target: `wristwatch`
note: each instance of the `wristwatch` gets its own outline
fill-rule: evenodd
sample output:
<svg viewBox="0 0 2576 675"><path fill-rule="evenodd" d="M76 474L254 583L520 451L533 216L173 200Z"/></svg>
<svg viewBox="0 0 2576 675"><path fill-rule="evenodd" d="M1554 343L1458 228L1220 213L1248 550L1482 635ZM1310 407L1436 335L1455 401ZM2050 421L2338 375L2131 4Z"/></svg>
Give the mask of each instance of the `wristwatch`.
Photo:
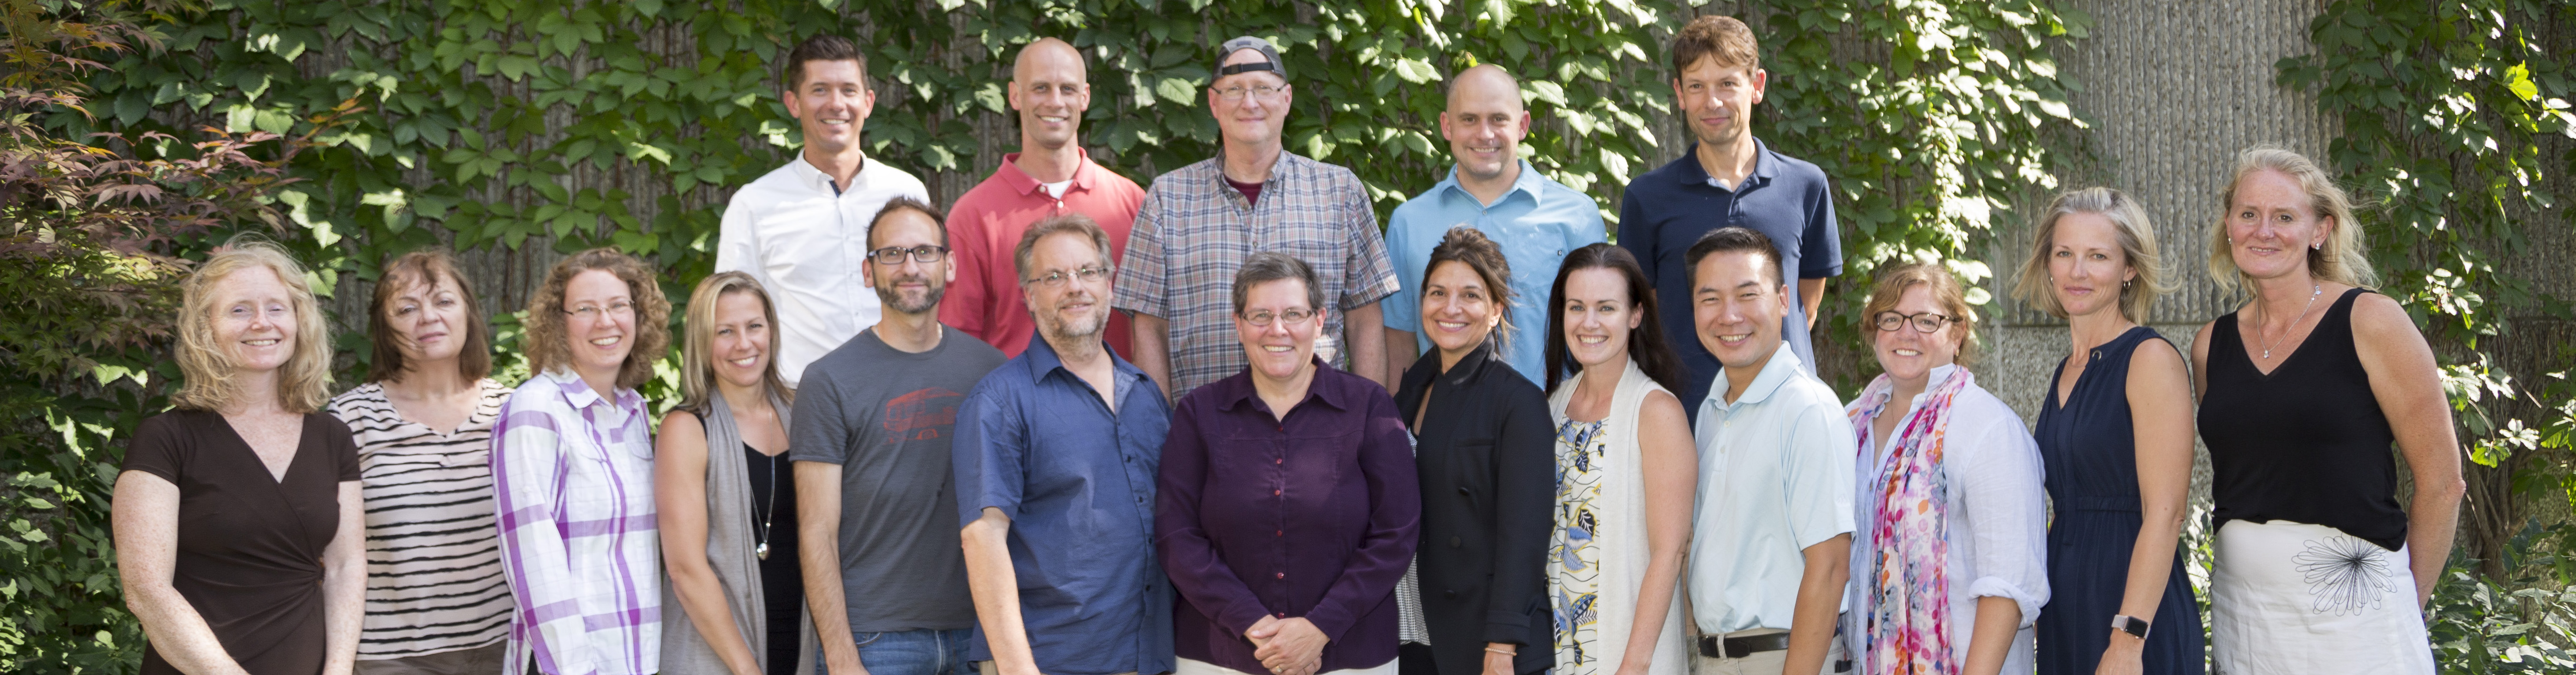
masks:
<svg viewBox="0 0 2576 675"><path fill-rule="evenodd" d="M2150 621L2125 615L2117 615L2112 618L2111 627L2128 633L2140 639L2144 639L2148 634L2150 627Z"/></svg>

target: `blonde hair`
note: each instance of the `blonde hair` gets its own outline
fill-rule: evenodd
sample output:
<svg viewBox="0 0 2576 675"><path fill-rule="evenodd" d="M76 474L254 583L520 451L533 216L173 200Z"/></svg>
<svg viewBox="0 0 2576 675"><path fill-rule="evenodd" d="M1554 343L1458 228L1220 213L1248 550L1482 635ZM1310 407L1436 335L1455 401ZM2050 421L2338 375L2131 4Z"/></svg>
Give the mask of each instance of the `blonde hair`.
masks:
<svg viewBox="0 0 2576 675"><path fill-rule="evenodd" d="M1955 276L1937 261L1904 263L1884 268L1879 272L1874 288L1864 307L1862 326L1873 344L1883 332L1876 328L1875 319L1878 314L1893 310L1908 289L1917 285L1928 286L1934 302L1944 314L1950 316L1958 332L1960 346L1953 362L1963 368L1970 366L1978 355L1973 333L1977 322L1974 309L1966 299L1965 289ZM1914 330L1902 325L1899 330Z"/></svg>
<svg viewBox="0 0 2576 675"><path fill-rule="evenodd" d="M2119 295L2118 311L2130 321L2143 323L2157 296L2174 291L2174 284L2168 280L2153 227L2145 210L2134 199L2117 189L2094 187L2059 194L2052 202L2035 230L2031 253L2018 272L2014 294L2023 301L2061 319L2070 316L2054 295L2049 264L2055 231L2065 215L2096 214L2111 222L2126 265L2136 274L2134 280L2123 280Z"/></svg>
<svg viewBox="0 0 2576 675"><path fill-rule="evenodd" d="M171 401L176 409L219 411L238 403L240 393L235 356L221 345L214 331L215 289L220 281L239 271L264 270L274 274L287 289L295 324L294 347L287 361L279 367L278 404L289 413L306 414L319 410L327 399L332 351L328 322L323 316L302 267L282 247L252 235L237 236L182 281L182 305L177 322L175 354L184 379Z"/></svg>
<svg viewBox="0 0 2576 675"><path fill-rule="evenodd" d="M788 403L793 403L794 392L781 377L776 359L781 339L776 309L770 296L759 282L743 271L727 271L708 276L697 285L689 298L684 319L681 373L682 407L703 415L709 400L715 393L717 379L714 374L713 333L717 319L717 306L724 295L747 292L760 300L764 317L770 327L766 353L768 357L762 378L766 391Z"/></svg>
<svg viewBox="0 0 2576 675"><path fill-rule="evenodd" d="M2365 243L2351 198L2313 161L2297 152L2264 144L2240 152L2235 173L2221 197L2221 215L2208 229L2209 256L2207 264L2210 277L2223 289L2233 292L2252 283L2234 263L2228 231L2238 189L2246 178L2257 171L2275 171L2295 180L2309 199L2309 208L2320 218L2331 218L2334 224L2327 240L2306 255L2310 273L2319 279L2362 288L2375 287L2378 277L2366 257Z"/></svg>
<svg viewBox="0 0 2576 675"><path fill-rule="evenodd" d="M645 263L616 249L603 247L582 251L559 261L549 272L541 289L530 297L526 312L524 345L531 370L541 373L572 365L564 297L570 280L583 272L597 270L608 271L628 286L636 322L632 329L634 343L616 378L615 389L633 389L653 379L653 363L663 357L669 339L667 327L670 304L662 293L651 269Z"/></svg>

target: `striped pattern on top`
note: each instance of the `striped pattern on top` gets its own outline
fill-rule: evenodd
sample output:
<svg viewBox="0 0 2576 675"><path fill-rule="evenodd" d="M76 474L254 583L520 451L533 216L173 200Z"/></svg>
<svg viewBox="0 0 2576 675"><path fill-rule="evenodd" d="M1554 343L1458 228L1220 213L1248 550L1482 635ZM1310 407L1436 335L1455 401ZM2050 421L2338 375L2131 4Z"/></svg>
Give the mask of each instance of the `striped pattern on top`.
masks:
<svg viewBox="0 0 2576 675"><path fill-rule="evenodd" d="M492 478L488 458L492 426L512 390L488 379L479 382L480 402L467 422L447 436L403 417L394 409L380 384L368 383L332 399L327 410L350 427L358 446L365 507L368 578L364 619L357 659L374 660L427 655L494 644L507 638L511 596L501 567Z"/></svg>

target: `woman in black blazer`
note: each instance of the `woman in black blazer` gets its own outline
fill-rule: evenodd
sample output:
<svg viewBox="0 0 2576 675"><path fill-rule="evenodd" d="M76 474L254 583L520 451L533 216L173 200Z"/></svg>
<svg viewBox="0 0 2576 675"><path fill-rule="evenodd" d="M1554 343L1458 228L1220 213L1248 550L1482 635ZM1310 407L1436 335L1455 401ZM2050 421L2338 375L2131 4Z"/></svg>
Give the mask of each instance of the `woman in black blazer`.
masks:
<svg viewBox="0 0 2576 675"><path fill-rule="evenodd" d="M1418 618L1430 644L1407 643L1399 651L1402 675L1513 675L1550 669L1553 622L1546 597L1545 554L1554 523L1549 510L1554 502L1554 436L1545 393L1495 355L1497 328L1508 331L1509 269L1498 247L1472 228L1453 228L1431 254L1421 293L1421 326L1437 348L1419 359L1404 373L1396 400L1417 439L1416 451L1423 502L1418 559Z"/></svg>

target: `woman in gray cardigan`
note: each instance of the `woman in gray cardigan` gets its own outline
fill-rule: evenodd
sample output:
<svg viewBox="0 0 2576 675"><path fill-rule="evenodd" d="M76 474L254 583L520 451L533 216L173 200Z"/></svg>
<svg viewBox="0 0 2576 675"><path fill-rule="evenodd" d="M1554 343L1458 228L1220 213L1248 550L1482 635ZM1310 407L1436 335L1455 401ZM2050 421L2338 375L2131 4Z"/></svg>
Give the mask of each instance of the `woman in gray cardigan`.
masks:
<svg viewBox="0 0 2576 675"><path fill-rule="evenodd" d="M776 311L761 284L739 271L713 274L698 285L688 303L683 352L683 405L663 418L655 445L656 498L664 562L668 575L662 607L680 609L688 620L664 619L662 634L661 672L778 675L814 672L812 624L803 609L803 589L797 566L794 484L786 453L788 418L794 393L782 382L772 358L777 346Z"/></svg>

